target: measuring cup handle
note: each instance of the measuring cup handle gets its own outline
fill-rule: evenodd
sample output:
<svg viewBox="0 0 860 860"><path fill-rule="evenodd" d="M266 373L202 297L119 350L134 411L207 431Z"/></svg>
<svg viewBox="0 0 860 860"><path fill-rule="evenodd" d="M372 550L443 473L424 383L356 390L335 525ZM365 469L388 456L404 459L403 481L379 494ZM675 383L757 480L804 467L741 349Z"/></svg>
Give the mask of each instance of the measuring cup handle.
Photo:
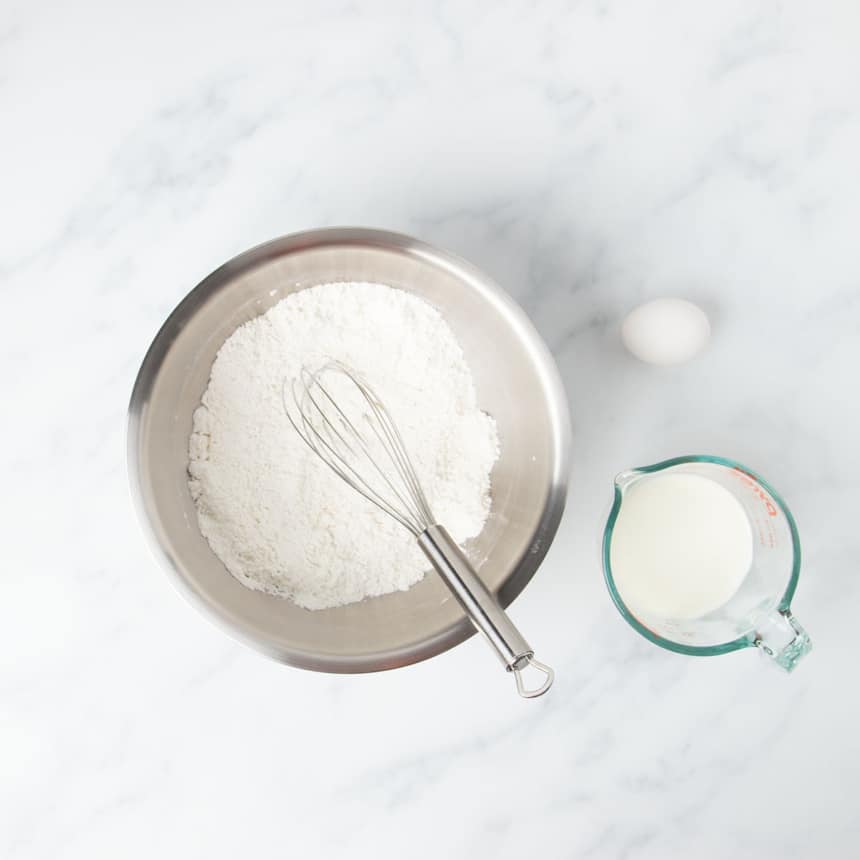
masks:
<svg viewBox="0 0 860 860"><path fill-rule="evenodd" d="M776 663L781 668L788 672L792 671L801 658L811 650L812 644L810 637L789 610L785 608L774 612L765 619L756 632L753 644Z"/></svg>

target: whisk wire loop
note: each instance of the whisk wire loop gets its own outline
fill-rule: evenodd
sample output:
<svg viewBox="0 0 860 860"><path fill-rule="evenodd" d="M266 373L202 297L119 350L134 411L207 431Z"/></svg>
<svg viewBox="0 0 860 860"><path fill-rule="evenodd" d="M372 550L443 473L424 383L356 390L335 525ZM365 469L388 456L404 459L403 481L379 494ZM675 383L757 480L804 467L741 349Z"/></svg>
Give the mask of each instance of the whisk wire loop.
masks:
<svg viewBox="0 0 860 860"><path fill-rule="evenodd" d="M356 491L417 536L435 522L432 513L399 430L384 405L369 386L350 368L332 359L314 371L303 366L298 378L293 380L290 387L292 409L287 401L286 379L282 388L282 398L285 412L292 426L311 450L343 480ZM362 409L359 415L350 416L324 382L324 376L335 373L347 378L361 396ZM372 446L366 435L367 431L378 444ZM361 422L368 427L362 433Z"/></svg>

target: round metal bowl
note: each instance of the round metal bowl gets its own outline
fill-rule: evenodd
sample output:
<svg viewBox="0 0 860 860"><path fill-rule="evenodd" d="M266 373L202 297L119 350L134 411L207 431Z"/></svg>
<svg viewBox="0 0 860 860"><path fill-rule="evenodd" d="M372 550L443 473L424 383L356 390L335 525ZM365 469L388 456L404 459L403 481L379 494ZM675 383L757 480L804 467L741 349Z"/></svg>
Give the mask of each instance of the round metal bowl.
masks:
<svg viewBox="0 0 860 860"><path fill-rule="evenodd" d="M502 452L493 470L491 514L481 534L468 544L471 557L481 560L479 574L506 607L534 575L554 536L564 508L569 464L569 418L563 389L551 356L524 313L496 284L468 263L406 236L366 229L326 229L279 238L239 255L203 280L169 316L145 356L134 387L129 408L128 455L133 496L157 552L189 598L235 637L285 663L313 670L337 672L366 672L398 667L431 657L467 639L475 630L438 576L430 574L409 590L313 613L283 599L247 589L229 574L198 530L196 511L187 486L188 441L194 411L204 391L217 350L238 325L262 313L291 292L329 281L366 281L382 283L416 294L438 308L454 331L473 373L479 406L496 419Z"/></svg>

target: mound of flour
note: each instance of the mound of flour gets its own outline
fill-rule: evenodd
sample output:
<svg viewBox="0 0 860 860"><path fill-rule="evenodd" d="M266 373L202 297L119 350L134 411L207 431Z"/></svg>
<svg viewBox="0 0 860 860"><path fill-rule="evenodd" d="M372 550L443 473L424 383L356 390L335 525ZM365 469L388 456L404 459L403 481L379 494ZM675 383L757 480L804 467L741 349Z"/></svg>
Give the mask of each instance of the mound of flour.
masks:
<svg viewBox="0 0 860 860"><path fill-rule="evenodd" d="M345 484L305 446L287 420L281 398L282 380L295 378L303 364L334 357L355 368L380 395L400 429L435 516L459 543L480 532L490 509L490 471L499 453L494 419L479 410L470 371L454 335L438 311L420 299L391 287L366 282L317 285L289 296L268 311L238 328L221 347L213 364L209 384L194 415L189 447L189 487L196 506L200 530L229 571L248 587L288 598L308 609L324 609L411 587L429 566L412 535Z"/></svg>

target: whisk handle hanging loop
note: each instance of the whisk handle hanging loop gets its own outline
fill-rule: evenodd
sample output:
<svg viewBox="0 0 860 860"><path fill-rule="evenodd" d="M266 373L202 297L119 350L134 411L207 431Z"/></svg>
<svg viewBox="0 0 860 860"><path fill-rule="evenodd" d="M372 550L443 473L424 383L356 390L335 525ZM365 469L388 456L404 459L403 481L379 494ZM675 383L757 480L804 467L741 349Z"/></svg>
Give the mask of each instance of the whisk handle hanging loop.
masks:
<svg viewBox="0 0 860 860"><path fill-rule="evenodd" d="M439 525L432 525L418 536L418 544L465 611L474 625L484 636L496 652L508 671L515 674L518 691L522 697L531 698L545 693L551 687L554 677L553 670L536 660L533 650L477 574L466 557L445 529ZM536 688L525 688L521 672L530 665L544 675L544 682Z"/></svg>

